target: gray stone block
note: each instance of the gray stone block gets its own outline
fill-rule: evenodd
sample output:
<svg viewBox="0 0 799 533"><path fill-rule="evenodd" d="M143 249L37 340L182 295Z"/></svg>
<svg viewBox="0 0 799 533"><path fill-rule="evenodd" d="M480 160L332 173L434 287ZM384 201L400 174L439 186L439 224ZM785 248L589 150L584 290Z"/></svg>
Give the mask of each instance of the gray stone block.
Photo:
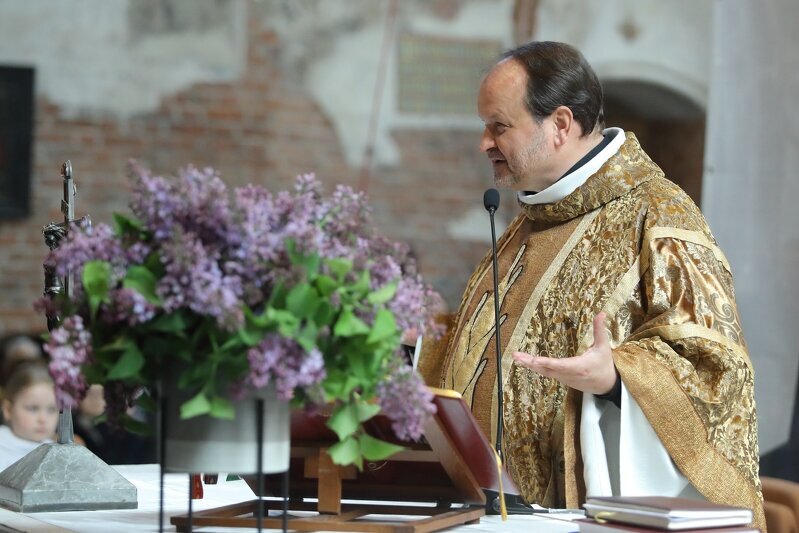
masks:
<svg viewBox="0 0 799 533"><path fill-rule="evenodd" d="M19 512L42 512L76 510L129 509L137 508L137 490L134 485L84 447L74 444L63 444L53 443L40 446L0 473L0 506Z"/></svg>

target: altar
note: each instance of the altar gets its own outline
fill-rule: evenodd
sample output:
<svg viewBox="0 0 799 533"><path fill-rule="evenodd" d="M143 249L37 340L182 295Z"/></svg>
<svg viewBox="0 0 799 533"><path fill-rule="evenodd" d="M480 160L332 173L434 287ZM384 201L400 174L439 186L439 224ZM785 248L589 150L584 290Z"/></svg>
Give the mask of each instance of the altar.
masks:
<svg viewBox="0 0 799 533"><path fill-rule="evenodd" d="M138 493L138 508L126 510L83 511L38 513L26 515L5 511L0 511L0 530L33 533L51 533L62 532L95 533L158 532L159 523L159 465L122 465L113 467L136 486ZM510 516L504 523L500 516L483 516L478 524L458 526L449 530L455 532L518 532L569 533L578 531L578 526L570 521L582 516L574 513L559 513L547 515L523 516ZM243 480L225 481L221 476L218 485L204 485L204 498L192 501L192 508L194 512L251 500L256 496ZM164 486L164 531L174 532L176 528L169 523L169 517L188 513L189 476L185 474L166 474ZM205 533L243 533L257 531L252 529L213 527L194 527L194 531Z"/></svg>

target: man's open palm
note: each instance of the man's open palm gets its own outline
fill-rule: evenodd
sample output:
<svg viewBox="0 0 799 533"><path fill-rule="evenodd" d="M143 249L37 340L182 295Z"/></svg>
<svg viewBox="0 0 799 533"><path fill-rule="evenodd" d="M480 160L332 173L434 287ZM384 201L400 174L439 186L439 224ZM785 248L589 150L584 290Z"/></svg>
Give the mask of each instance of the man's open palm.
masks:
<svg viewBox="0 0 799 533"><path fill-rule="evenodd" d="M513 352L513 358L517 363L544 376L556 379L565 385L581 391L596 394L604 394L610 391L616 382L616 372L611 349L604 323L606 315L601 311L594 319L594 344L582 354L572 357L565 357L561 358L540 356L521 352Z"/></svg>

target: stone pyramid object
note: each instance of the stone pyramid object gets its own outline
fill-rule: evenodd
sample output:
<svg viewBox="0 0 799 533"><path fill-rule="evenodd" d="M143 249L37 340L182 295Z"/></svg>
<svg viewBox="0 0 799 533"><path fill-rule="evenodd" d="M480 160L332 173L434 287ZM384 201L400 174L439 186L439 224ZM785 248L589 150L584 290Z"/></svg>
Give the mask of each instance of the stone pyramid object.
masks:
<svg viewBox="0 0 799 533"><path fill-rule="evenodd" d="M84 447L76 444L53 444L43 444L0 473L0 506L23 513L76 510L132 509L138 507L136 487L116 471Z"/></svg>

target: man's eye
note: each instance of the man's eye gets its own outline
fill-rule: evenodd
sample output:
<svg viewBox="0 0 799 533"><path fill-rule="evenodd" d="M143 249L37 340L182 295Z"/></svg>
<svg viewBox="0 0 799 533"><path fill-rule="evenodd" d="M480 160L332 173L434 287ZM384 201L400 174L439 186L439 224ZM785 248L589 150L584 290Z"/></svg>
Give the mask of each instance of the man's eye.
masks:
<svg viewBox="0 0 799 533"><path fill-rule="evenodd" d="M504 133L505 129L506 131L507 126L503 124L496 124L494 128L495 130L495 134L499 134Z"/></svg>

